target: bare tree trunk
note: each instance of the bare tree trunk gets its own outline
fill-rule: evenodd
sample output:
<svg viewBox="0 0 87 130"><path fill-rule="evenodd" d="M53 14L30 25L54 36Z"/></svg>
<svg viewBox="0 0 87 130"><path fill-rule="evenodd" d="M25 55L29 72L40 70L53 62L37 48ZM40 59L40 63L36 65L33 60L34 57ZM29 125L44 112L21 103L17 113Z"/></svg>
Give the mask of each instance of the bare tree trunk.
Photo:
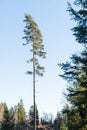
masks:
<svg viewBox="0 0 87 130"><path fill-rule="evenodd" d="M35 63L34 59L35 61L34 51L34 47L33 48L33 97L34 109L34 130L36 130L36 107L35 94ZM34 44L32 45L34 46Z"/></svg>

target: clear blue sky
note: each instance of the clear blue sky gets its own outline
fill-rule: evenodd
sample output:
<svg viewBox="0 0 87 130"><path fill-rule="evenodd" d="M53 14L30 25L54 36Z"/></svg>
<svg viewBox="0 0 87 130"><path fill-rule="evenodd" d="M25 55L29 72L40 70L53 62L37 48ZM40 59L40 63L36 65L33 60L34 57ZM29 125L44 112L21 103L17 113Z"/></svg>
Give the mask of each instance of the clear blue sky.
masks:
<svg viewBox="0 0 87 130"><path fill-rule="evenodd" d="M40 114L43 112L51 113L56 116L57 111L61 110L62 107L66 102L64 98L63 93L66 89L66 85L65 81L58 76L61 72L60 69L57 64L61 62L64 62L68 60L72 53L78 51L78 47L74 39L74 35L73 37L70 29L74 26L73 21L70 20L70 17L67 11L66 12L67 6L67 1L65 0L31 0L0 0L0 54L0 102L6 102L9 107L12 105L12 106L17 105L21 98L23 99L24 104L26 111L28 111L33 102L33 96L32 91L33 93L32 82L32 77L26 75L25 73L30 67L31 66L25 62L29 58L30 54L29 50L29 46L26 46L26 47L22 45L23 41L22 38L24 35L23 31L24 29L25 23L23 22L24 18L24 14L31 14L31 15L37 23L42 33L45 49L47 53L47 57L46 60L42 61L42 63L45 67L45 73L43 78L38 78L36 85L36 101ZM74 0L69 0L72 1Z"/></svg>

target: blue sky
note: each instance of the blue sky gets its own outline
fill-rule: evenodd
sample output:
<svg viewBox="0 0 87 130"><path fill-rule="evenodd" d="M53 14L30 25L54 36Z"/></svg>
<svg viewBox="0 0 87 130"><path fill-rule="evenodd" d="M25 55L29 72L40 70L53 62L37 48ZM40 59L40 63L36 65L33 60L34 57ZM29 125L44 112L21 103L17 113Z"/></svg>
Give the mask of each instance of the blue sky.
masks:
<svg viewBox="0 0 87 130"><path fill-rule="evenodd" d="M26 63L27 59L29 59L30 54L29 50L30 46L26 46L26 47L22 45L23 41L22 38L24 35L23 31L24 29L25 23L23 22L25 13L26 14L31 14L35 21L38 25L42 33L44 42L45 50L47 53L47 58L43 61L42 59L42 63L45 67L45 73L43 78L38 78L36 84L36 101L40 114L43 112L51 113L56 116L57 111L61 110L62 106L67 102L64 98L63 93L66 89L66 82L58 76L61 72L61 71L57 64L61 62L64 62L68 60L72 53L74 53L78 51L78 46L75 41L75 39L72 35L71 29L74 25L73 21L70 20L70 17L67 11L66 12L67 6L67 1L65 0L59 0L61 1L55 0L42 0L44 1L38 0L14 0L16 1L10 0L0 0L0 53L0 102L6 102L9 107L12 105L12 106L17 105L21 98L23 99L24 104L26 111L28 111L33 102L33 98L32 77L25 74L25 73L28 69L29 71L30 65ZM70 0L71 2L74 0Z"/></svg>

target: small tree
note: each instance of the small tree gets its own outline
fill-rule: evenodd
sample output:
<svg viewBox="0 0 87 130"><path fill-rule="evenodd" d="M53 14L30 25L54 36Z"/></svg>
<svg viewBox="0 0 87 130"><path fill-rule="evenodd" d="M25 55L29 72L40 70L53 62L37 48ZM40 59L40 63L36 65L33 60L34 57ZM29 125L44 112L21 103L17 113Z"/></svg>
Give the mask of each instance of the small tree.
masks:
<svg viewBox="0 0 87 130"><path fill-rule="evenodd" d="M18 124L23 125L25 120L25 111L24 107L23 102L21 99L20 102L19 101L17 108L18 106L17 110L18 108Z"/></svg>
<svg viewBox="0 0 87 130"><path fill-rule="evenodd" d="M14 113L11 108L9 111L7 107L5 107L4 116L3 117L3 121L1 123L1 130L13 130L14 126Z"/></svg>
<svg viewBox="0 0 87 130"><path fill-rule="evenodd" d="M15 115L14 113L15 117L15 121L18 127L19 127L23 125L25 121L25 117L26 115L23 103L23 100L21 99L17 106L15 108Z"/></svg>
<svg viewBox="0 0 87 130"><path fill-rule="evenodd" d="M29 112L29 116L30 124L33 125L34 125L34 106L31 106ZM40 124L39 123L39 113L36 105L36 125Z"/></svg>
<svg viewBox="0 0 87 130"><path fill-rule="evenodd" d="M35 83L36 75L41 76L43 76L44 68L44 67L40 65L39 60L39 58L46 58L46 52L44 50L44 45L42 44L43 40L42 39L42 35L38 27L38 26L34 21L31 16L32 15L25 15L25 19L24 22L26 22L25 31L24 29L25 37L22 38L26 40L26 42L22 45L26 45L30 43L31 43L31 50L30 50L32 53L32 58L26 62L29 62L27 63L31 62L33 63L33 67L32 71L27 71L28 74L33 74L33 99L34 101L33 100L34 104L34 129L36 130L36 110L35 105L36 107L35 94L35 88L36 84Z"/></svg>

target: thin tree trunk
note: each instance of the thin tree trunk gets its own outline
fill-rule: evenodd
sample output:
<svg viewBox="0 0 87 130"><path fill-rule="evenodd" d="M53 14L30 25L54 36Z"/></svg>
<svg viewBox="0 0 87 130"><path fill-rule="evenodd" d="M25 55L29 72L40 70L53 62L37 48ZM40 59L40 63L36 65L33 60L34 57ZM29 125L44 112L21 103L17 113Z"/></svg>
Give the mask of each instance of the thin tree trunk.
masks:
<svg viewBox="0 0 87 130"><path fill-rule="evenodd" d="M35 60L34 51L34 47L33 48L33 97L34 109L34 130L36 130L36 108L35 95ZM34 46L34 42L33 45Z"/></svg>

